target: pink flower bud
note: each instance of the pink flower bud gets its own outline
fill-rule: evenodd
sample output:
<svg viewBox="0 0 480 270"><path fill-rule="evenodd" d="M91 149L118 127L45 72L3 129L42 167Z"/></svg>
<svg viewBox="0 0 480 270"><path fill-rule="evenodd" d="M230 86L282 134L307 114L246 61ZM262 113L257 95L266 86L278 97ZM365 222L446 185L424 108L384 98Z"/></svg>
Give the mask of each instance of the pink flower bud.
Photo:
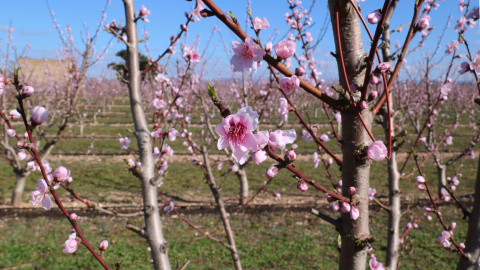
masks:
<svg viewBox="0 0 480 270"><path fill-rule="evenodd" d="M449 225L449 230L453 230L456 226L456 224L457 223L453 222Z"/></svg>
<svg viewBox="0 0 480 270"><path fill-rule="evenodd" d="M367 21L372 24L377 24L380 20L382 16L382 14L377 10L375 10L375 11L367 15Z"/></svg>
<svg viewBox="0 0 480 270"><path fill-rule="evenodd" d="M60 166L56 168L56 169L53 173L54 181L58 182L62 182L68 179L70 175L70 170L67 170L65 167L61 166Z"/></svg>
<svg viewBox="0 0 480 270"><path fill-rule="evenodd" d="M327 165L332 165L333 163L333 159L331 158L329 158L327 162L329 164Z"/></svg>
<svg viewBox="0 0 480 270"><path fill-rule="evenodd" d="M71 214L70 215L70 220L74 222L78 219L78 215L74 213L73 213Z"/></svg>
<svg viewBox="0 0 480 270"><path fill-rule="evenodd" d="M432 219L433 218L429 215L427 215L427 220L431 221Z"/></svg>
<svg viewBox="0 0 480 270"><path fill-rule="evenodd" d="M406 225L406 229L409 229L407 230L412 229L413 226L412 223L408 222Z"/></svg>
<svg viewBox="0 0 480 270"><path fill-rule="evenodd" d="M186 25L184 23L183 25L182 23L181 28L183 31L188 31L188 29Z"/></svg>
<svg viewBox="0 0 480 270"><path fill-rule="evenodd" d="M374 85L378 84L380 81L380 80L377 76L373 75L370 77L370 83Z"/></svg>
<svg viewBox="0 0 480 270"><path fill-rule="evenodd" d="M350 212L351 208L351 205L345 202L342 202L341 207L340 211L341 210L344 213L346 213Z"/></svg>
<svg viewBox="0 0 480 270"><path fill-rule="evenodd" d="M100 243L99 248L100 252L104 252L108 247L109 244L107 240L104 240Z"/></svg>
<svg viewBox="0 0 480 270"><path fill-rule="evenodd" d="M296 46L295 42L288 40L282 40L278 42L274 47L275 52L279 58L286 59L290 57L294 54L296 50Z"/></svg>
<svg viewBox="0 0 480 270"><path fill-rule="evenodd" d="M265 46L265 50L267 53L271 52L273 46L272 41L271 43L270 41L266 43Z"/></svg>
<svg viewBox="0 0 480 270"><path fill-rule="evenodd" d="M265 150L264 151L263 149L256 152L252 155L252 159L257 165L261 163L266 160L268 156Z"/></svg>
<svg viewBox="0 0 480 270"><path fill-rule="evenodd" d="M376 74L384 73L390 70L391 70L390 65L388 62L383 62L379 64L378 64L374 72Z"/></svg>
<svg viewBox="0 0 480 270"><path fill-rule="evenodd" d="M463 243L459 243L459 245L458 245L460 249L465 249L465 244Z"/></svg>
<svg viewBox="0 0 480 270"><path fill-rule="evenodd" d="M426 186L422 184L420 184L416 187L420 190L426 190Z"/></svg>
<svg viewBox="0 0 480 270"><path fill-rule="evenodd" d="M368 106L367 102L363 101L360 103L360 107L363 111L364 110L368 108Z"/></svg>
<svg viewBox="0 0 480 270"><path fill-rule="evenodd" d="M337 203L332 203L331 206L333 211L335 212L339 210L339 204Z"/></svg>
<svg viewBox="0 0 480 270"><path fill-rule="evenodd" d="M329 138L327 134L323 134L320 136L320 140L323 142L325 142L329 141Z"/></svg>
<svg viewBox="0 0 480 270"><path fill-rule="evenodd" d="M295 154L294 150L291 150L286 152L284 158L286 163L293 163L291 162L295 161L296 157L296 152Z"/></svg>
<svg viewBox="0 0 480 270"><path fill-rule="evenodd" d="M49 114L47 110L43 107L39 106L37 106L33 109L31 117L32 122L32 126L35 126L33 127L40 125L48 118Z"/></svg>
<svg viewBox="0 0 480 270"><path fill-rule="evenodd" d="M425 183L425 178L422 176L417 176L416 179L417 183Z"/></svg>
<svg viewBox="0 0 480 270"><path fill-rule="evenodd" d="M359 214L359 210L357 206L353 205L354 206L351 206L350 214L350 218L353 220L354 220L358 219L360 212Z"/></svg>
<svg viewBox="0 0 480 270"><path fill-rule="evenodd" d="M271 178L272 178L277 174L279 170L277 166L274 164L273 164L267 169L266 173L266 177L270 179Z"/></svg>
<svg viewBox="0 0 480 270"><path fill-rule="evenodd" d="M429 19L431 19L427 16L424 17L418 21L416 29L419 31L426 30L429 28Z"/></svg>
<svg viewBox="0 0 480 270"><path fill-rule="evenodd" d="M295 70L295 75L300 76L304 75L305 73L305 69L301 67L297 67Z"/></svg>
<svg viewBox="0 0 480 270"><path fill-rule="evenodd" d="M327 201L329 202L333 202L337 200L332 196L330 195L327 196Z"/></svg>
<svg viewBox="0 0 480 270"><path fill-rule="evenodd" d="M31 86L26 86L22 89L21 94L24 97L28 97L32 96L34 92L34 88Z"/></svg>
<svg viewBox="0 0 480 270"><path fill-rule="evenodd" d="M356 190L355 187L351 187L349 188L350 194L351 195L355 195L356 194Z"/></svg>
<svg viewBox="0 0 480 270"><path fill-rule="evenodd" d="M343 186L343 182L344 181L340 180L337 182L337 186L342 187Z"/></svg>
<svg viewBox="0 0 480 270"><path fill-rule="evenodd" d="M378 96L378 91L375 90L371 92L368 97L368 100L371 101L377 98Z"/></svg>
<svg viewBox="0 0 480 270"><path fill-rule="evenodd" d="M28 144L24 141L20 140L19 142L18 140L16 144L17 148L22 149L24 149L27 145Z"/></svg>
<svg viewBox="0 0 480 270"><path fill-rule="evenodd" d="M308 190L308 186L306 182L302 180L303 181L299 181L298 180L297 187L301 192L306 192L304 191Z"/></svg>

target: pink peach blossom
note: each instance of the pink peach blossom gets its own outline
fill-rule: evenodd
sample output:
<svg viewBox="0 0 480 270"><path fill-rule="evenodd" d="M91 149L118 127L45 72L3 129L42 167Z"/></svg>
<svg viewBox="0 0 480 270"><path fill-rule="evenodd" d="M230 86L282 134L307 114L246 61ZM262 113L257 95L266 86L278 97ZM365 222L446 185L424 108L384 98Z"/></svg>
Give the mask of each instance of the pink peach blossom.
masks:
<svg viewBox="0 0 480 270"><path fill-rule="evenodd" d="M274 47L275 52L279 58L286 59L290 57L294 54L296 50L296 46L295 42L288 40L282 40L278 42Z"/></svg>
<svg viewBox="0 0 480 270"><path fill-rule="evenodd" d="M49 190L48 186L45 180L44 179L40 179L37 183L37 187L31 194L31 201L34 207L37 207L40 202L42 202L42 205L45 210L50 210L52 205L52 202L48 194Z"/></svg>
<svg viewBox="0 0 480 270"><path fill-rule="evenodd" d="M58 166L53 173L54 180L58 182L62 182L68 179L70 175L70 170L68 170L64 167L62 166Z"/></svg>
<svg viewBox="0 0 480 270"><path fill-rule="evenodd" d="M300 86L300 82L299 78L295 75L290 76L292 77L285 77L281 79L279 85L281 89L285 91L286 94L291 94L296 88Z"/></svg>
<svg viewBox="0 0 480 270"><path fill-rule="evenodd" d="M376 161L380 161L384 159L388 154L388 151L386 147L382 141L374 141L368 148L367 153L368 157Z"/></svg>
<svg viewBox="0 0 480 270"><path fill-rule="evenodd" d="M20 149L18 153L17 154L18 159L21 161L26 159L27 158L27 154L24 149Z"/></svg>
<svg viewBox="0 0 480 270"><path fill-rule="evenodd" d="M289 107L287 100L284 98L279 98L280 104L280 106L277 112L281 115L281 120L283 121L287 121L288 119L288 114L290 110Z"/></svg>
<svg viewBox="0 0 480 270"><path fill-rule="evenodd" d="M350 218L353 220L354 220L358 219L359 215L360 215L358 207L354 205L351 206L350 214Z"/></svg>
<svg viewBox="0 0 480 270"><path fill-rule="evenodd" d="M376 193L376 189L374 188L370 188L369 186L368 192L368 196L369 200L373 200Z"/></svg>
<svg viewBox="0 0 480 270"><path fill-rule="evenodd" d="M192 46L185 46L184 49L182 57L187 59L188 60L193 63L195 62L199 62L200 60L200 55L196 49Z"/></svg>
<svg viewBox="0 0 480 270"><path fill-rule="evenodd" d="M470 65L468 62L462 62L461 65L461 69L459 71L460 75L461 74L467 73L466 72L471 70Z"/></svg>
<svg viewBox="0 0 480 270"><path fill-rule="evenodd" d="M370 270L385 270L385 269L381 263L377 261L375 256L372 254L369 261Z"/></svg>
<svg viewBox="0 0 480 270"><path fill-rule="evenodd" d="M9 113L9 118L12 119L17 119L21 117L21 114L16 110L11 110Z"/></svg>
<svg viewBox="0 0 480 270"><path fill-rule="evenodd" d="M254 42L250 34L245 40L243 44L236 41L232 41L232 47L234 54L229 63L233 66L233 72L242 71L246 69L249 70L255 65L256 68L256 63L263 59L264 50L258 47Z"/></svg>
<svg viewBox="0 0 480 270"><path fill-rule="evenodd" d="M444 247L449 247L450 245L450 244L449 240L451 236L450 232L446 231L442 231L442 234L437 238L437 242L442 243L440 244Z"/></svg>
<svg viewBox="0 0 480 270"><path fill-rule="evenodd" d="M261 149L262 150L259 150L252 155L252 159L257 165L261 163L266 160L268 156L265 150Z"/></svg>
<svg viewBox="0 0 480 270"><path fill-rule="evenodd" d="M217 146L219 150L223 149L230 146L233 155L239 164L244 164L248 156L249 151L257 151L258 147L257 136L252 133L253 131L257 129L258 123L258 114L249 107L244 107L235 114L230 115L225 118L222 123L218 124L215 129L216 133L220 136Z"/></svg>
<svg viewBox="0 0 480 270"><path fill-rule="evenodd" d="M253 22L253 26L255 30L268 29L270 26L268 21L267 18L264 17L261 19L257 17L256 17Z"/></svg>
<svg viewBox="0 0 480 270"><path fill-rule="evenodd" d="M445 51L446 54L450 54L458 50L459 48L459 42L457 40L453 40L451 43L446 45L447 49Z"/></svg>
<svg viewBox="0 0 480 270"><path fill-rule="evenodd" d="M76 233L71 233L73 234L70 234L68 239L65 242L65 246L63 250L63 252L68 253L72 253L76 251L78 247L79 242L80 241L76 239Z"/></svg>
<svg viewBox="0 0 480 270"><path fill-rule="evenodd" d="M317 168L320 162L320 158L319 160L318 155L316 151L313 155L313 158L314 168Z"/></svg>
<svg viewBox="0 0 480 270"><path fill-rule="evenodd" d="M271 150L281 149L285 149L286 145L286 144L290 144L294 142L296 138L296 133L294 129L290 129L292 130L278 130L269 133L268 141L268 145L273 149Z"/></svg>
<svg viewBox="0 0 480 270"><path fill-rule="evenodd" d="M122 150L127 149L128 149L131 142L128 137L123 137L125 138L120 138L119 140L121 144L121 148Z"/></svg>
<svg viewBox="0 0 480 270"><path fill-rule="evenodd" d="M16 133L17 132L13 129L7 129L7 132L6 132L9 137L15 137Z"/></svg>

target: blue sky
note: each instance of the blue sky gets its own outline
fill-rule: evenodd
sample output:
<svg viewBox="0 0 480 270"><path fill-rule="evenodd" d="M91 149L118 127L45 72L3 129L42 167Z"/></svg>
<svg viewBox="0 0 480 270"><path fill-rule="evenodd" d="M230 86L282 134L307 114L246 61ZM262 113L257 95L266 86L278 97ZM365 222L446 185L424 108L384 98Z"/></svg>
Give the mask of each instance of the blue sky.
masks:
<svg viewBox="0 0 480 270"><path fill-rule="evenodd" d="M15 29L13 33L13 41L20 52L28 43L32 44L29 56L36 58L54 58L56 52L60 46L60 40L52 24L46 1L36 0L23 0L21 1L3 1L2 6L3 13L0 17L0 49L4 52L7 35L6 31L10 24ZM170 35L178 33L180 24L185 22L184 12L192 12L194 3L182 0L170 1L159 1L145 0L136 2L137 12L142 4L153 12L149 17L150 23L139 22L139 34L142 28L149 32L151 38L148 42L151 54L155 59L168 45ZM67 1L63 0L50 0L49 5L54 12L56 19L63 31L67 23L72 30L75 42L82 48L82 37L85 31L83 21L90 32L95 30L102 14L101 10L105 7L105 1L99 0ZM431 13L432 20L431 25L435 25L434 32L424 45L426 49L432 50L437 46L438 36L441 32L449 15L453 15L452 24L447 30L439 51L442 56L446 44L457 38L457 34L453 30L456 21L460 15L458 8L458 0L447 0L440 3L440 7ZM261 33L263 42L275 31L273 26L277 27L281 33L274 42L279 40L286 33L287 29L283 15L289 11L286 0L252 0L252 12L254 17L267 17L270 23L271 28ZM190 44L199 36L200 48L204 47L213 27L216 23L229 49L232 41L237 39L232 33L215 18L211 17L191 24L186 44ZM328 30L316 53L316 60L322 60L325 64L323 72L326 77L334 77L336 70L329 52L334 50L332 31L328 20ZM230 74L225 68L228 64L228 60L218 40L219 35L216 33L210 46L210 61L212 65L210 76L215 77L220 71L224 77ZM217 5L224 11L233 11L244 28L247 1L218 0ZM409 21L412 16L413 0L400 1L391 24L395 28ZM125 47L113 39L112 45L108 49L108 55L90 71L89 75L94 76L103 72L106 68L106 64L117 60L114 54ZM316 23L311 30L313 37L317 37L327 14L326 1L318 1L311 15ZM121 0L112 0L107 9L107 17L106 22L111 22L114 18L118 22L124 21L123 4ZM471 46L474 54L480 47L480 22L475 28L469 29L465 35ZM370 12L381 7L382 1L368 0L361 4L364 16ZM100 50L110 42L111 36L103 31L97 43L97 50ZM402 44L406 29L401 33L397 33L392 36L393 44L397 38ZM421 57L421 53L415 53L408 59L411 64ZM311 1L302 1L306 8L310 6ZM418 36L411 45L415 46L418 42ZM364 47L369 44L365 36ZM215 64L220 60L220 65Z"/></svg>

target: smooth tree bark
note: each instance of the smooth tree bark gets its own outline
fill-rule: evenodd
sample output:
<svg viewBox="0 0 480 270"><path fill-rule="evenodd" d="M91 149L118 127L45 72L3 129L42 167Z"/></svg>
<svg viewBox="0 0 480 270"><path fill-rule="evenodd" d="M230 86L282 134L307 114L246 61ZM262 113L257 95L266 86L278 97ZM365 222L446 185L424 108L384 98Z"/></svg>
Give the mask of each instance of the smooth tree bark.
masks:
<svg viewBox="0 0 480 270"><path fill-rule="evenodd" d="M473 209L471 214L469 217L468 229L465 243L465 247L464 252L467 256L461 256L457 265L457 270L475 270L479 269L480 259L480 158L479 161L477 171Z"/></svg>
<svg viewBox="0 0 480 270"><path fill-rule="evenodd" d="M238 170L235 174L236 174L239 181L239 187L240 185L239 194L239 203L240 205L244 205L248 200L249 192L249 187L247 173L244 165L239 165L239 169Z"/></svg>
<svg viewBox="0 0 480 270"><path fill-rule="evenodd" d="M145 236L151 248L151 253L154 269L159 270L170 270L171 266L168 256L168 243L165 239L163 234L157 195L157 179L155 176L155 164L152 150L153 148L149 130L142 104L140 89L140 75L138 53L138 41L135 17L135 13L134 0L123 0L125 10L128 58L127 62L129 73L128 83L130 102L133 118L141 165L140 171L137 171L136 175L140 180L142 184L142 191L144 210L145 228L146 232Z"/></svg>
<svg viewBox="0 0 480 270"><path fill-rule="evenodd" d="M16 178L16 180L14 188L12 194L12 198L11 205L15 207L21 206L20 205L22 201L22 194L23 194L27 178L30 173L30 171L28 171L22 168L23 167L17 168L15 166L14 170Z"/></svg>
<svg viewBox="0 0 480 270"><path fill-rule="evenodd" d="M342 213L342 220L339 230L341 237L341 246L339 264L339 269L361 270L365 269L366 263L368 246L371 239L369 228L369 219L368 196L370 165L371 161L367 158L355 154L362 147L369 146L372 141L353 106L348 94L344 94L343 99L345 103L350 105L346 110L342 111L342 148L343 156L342 179L343 183L342 196L350 197L350 187L355 187L356 191L355 200L360 214L357 220L351 219L349 213ZM332 27L334 32L337 63L340 83L346 93L348 85L355 84L359 85L363 84L365 73L365 60L367 56L363 49L362 35L360 21L351 3L346 0L328 0L331 17ZM367 128L371 128L373 114L368 110L362 110L361 114ZM337 40L337 31L336 10L338 10L338 18L340 39L344 63L340 59L340 45ZM344 64L348 82L344 78L343 66ZM359 98L359 95L353 97Z"/></svg>
<svg viewBox="0 0 480 270"><path fill-rule="evenodd" d="M401 201L399 184L401 175L398 169L397 151L398 151L396 143L392 141L392 150L390 160L387 161L388 170L389 204L388 218L387 241L385 267L390 270L398 268L397 267L400 254L400 231L401 209ZM390 6L385 15L384 30L382 36L382 40L384 44L382 48L382 54L383 62L388 62L391 66L391 61L390 38L391 30L389 26L392 15L399 0L395 0L391 2ZM388 111L386 110L387 103L385 103L385 108L383 111L383 126L386 139L388 139L389 135L393 138L395 133L394 129L395 125L392 124L389 131ZM393 102L390 102L390 112L393 116L395 114ZM392 90L389 94L389 100L393 100Z"/></svg>

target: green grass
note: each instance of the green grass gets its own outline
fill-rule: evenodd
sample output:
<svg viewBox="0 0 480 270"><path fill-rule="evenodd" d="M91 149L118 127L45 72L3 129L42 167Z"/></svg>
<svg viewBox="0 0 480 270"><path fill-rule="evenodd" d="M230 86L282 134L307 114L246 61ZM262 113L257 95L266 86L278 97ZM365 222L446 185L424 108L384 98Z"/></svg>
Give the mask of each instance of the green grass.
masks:
<svg viewBox="0 0 480 270"><path fill-rule="evenodd" d="M240 258L245 269L277 269L281 268L296 269L336 269L338 260L337 241L338 234L332 226L306 212L293 212L286 210L277 212L246 213L232 216L231 221L235 234ZM4 236L0 240L0 267L11 267L26 264L33 264L29 269L100 269L99 265L83 246L73 254L66 254L62 252L64 242L68 236L71 227L65 220L59 219L38 218L32 219L5 218L0 221L0 233ZM99 217L93 218L81 217L79 223L87 238L95 248L103 239L109 239L110 245L104 256L108 264L112 266L116 262L121 262L121 269L150 269L148 245L142 238L124 228L127 221L121 218ZM172 264L183 264L186 260L191 260L190 269L232 269L230 253L226 248L202 236L194 236L194 231L176 216L166 215L163 222L164 232L169 243L169 256ZM411 231L406 241L406 249L402 255L402 269L453 269L458 256L442 248L435 240L442 230L436 222L423 219L419 224L419 228ZM380 261L384 261L384 250L386 246L385 222L387 217L384 211L371 211L371 234L379 239L373 243L374 253ZM189 215L187 219L216 237L224 240L221 222L217 216L207 215ZM459 224L455 230L455 238L462 242L466 233L466 222L460 219L460 214L451 206L445 206L440 209L448 217L454 216ZM142 224L142 218L129 218L128 223ZM402 228L409 220L409 215L405 215L402 222ZM414 218L422 213L414 210Z"/></svg>

